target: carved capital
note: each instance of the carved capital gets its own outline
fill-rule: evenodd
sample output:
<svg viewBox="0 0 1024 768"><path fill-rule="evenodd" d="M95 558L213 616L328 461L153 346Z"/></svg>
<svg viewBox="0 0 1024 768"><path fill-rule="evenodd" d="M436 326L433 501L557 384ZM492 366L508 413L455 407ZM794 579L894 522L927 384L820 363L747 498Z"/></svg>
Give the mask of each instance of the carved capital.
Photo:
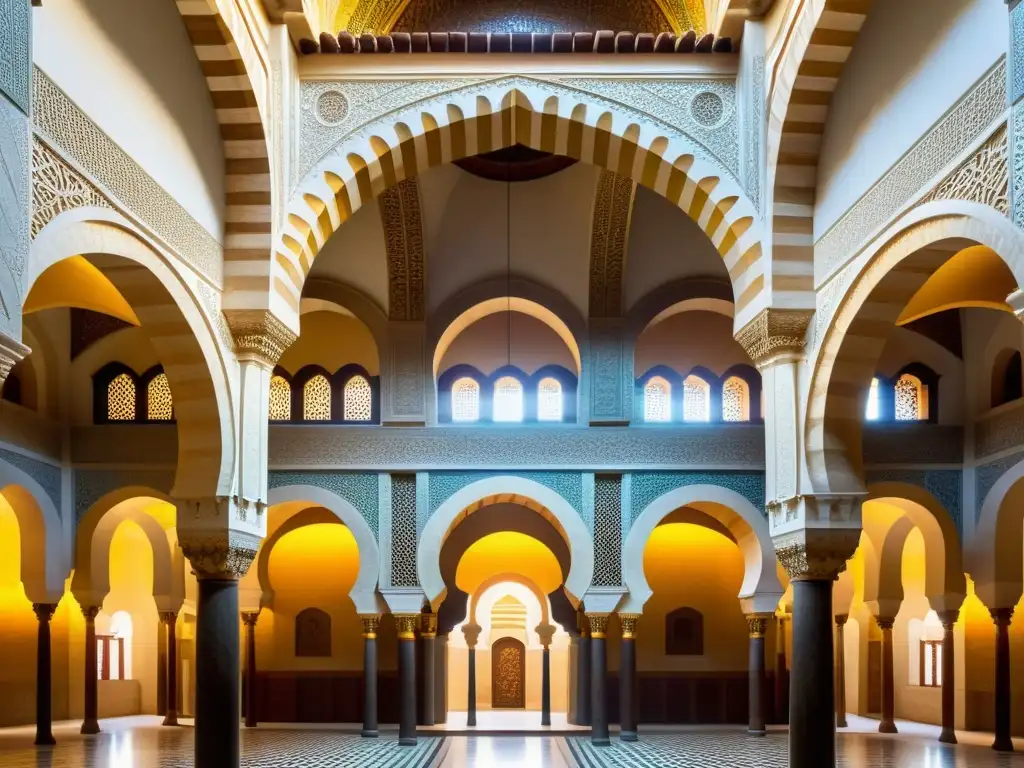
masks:
<svg viewBox="0 0 1024 768"><path fill-rule="evenodd" d="M235 345L235 352L239 360L252 361L271 368L277 363L283 353L297 338L296 334L270 312L264 310L250 311L227 310L225 314Z"/></svg>
<svg viewBox="0 0 1024 768"><path fill-rule="evenodd" d="M260 613L260 609L255 611L245 611L241 612L242 619L246 627L255 628L257 624Z"/></svg>
<svg viewBox="0 0 1024 768"><path fill-rule="evenodd" d="M415 631L419 625L420 617L420 613L414 614L395 614L394 616L398 633L399 640L415 640Z"/></svg>
<svg viewBox="0 0 1024 768"><path fill-rule="evenodd" d="M261 541L257 536L239 531L231 531L207 533L186 531L181 534L180 545L184 554L191 564L195 575L200 579L235 579L243 577L247 572L257 554Z"/></svg>
<svg viewBox="0 0 1024 768"><path fill-rule="evenodd" d="M375 639L379 630L380 620L381 618L379 614L370 614L368 615L360 615L360 619L363 627L363 636L367 639Z"/></svg>
<svg viewBox="0 0 1024 768"><path fill-rule="evenodd" d="M52 618L57 608L57 604L45 603L33 603L32 609L40 622L49 622Z"/></svg>
<svg viewBox="0 0 1024 768"><path fill-rule="evenodd" d="M990 609L990 614L997 629L1009 628L1014 614L1014 608L996 608L994 609Z"/></svg>
<svg viewBox="0 0 1024 768"><path fill-rule="evenodd" d="M94 623L97 616L100 610L98 606L81 605L81 610L87 624Z"/></svg>
<svg viewBox="0 0 1024 768"><path fill-rule="evenodd" d="M883 632L892 630L895 622L895 617L881 617L875 617L876 623Z"/></svg>
<svg viewBox="0 0 1024 768"><path fill-rule="evenodd" d="M159 613L159 617L161 622L172 627L176 625L178 612L170 611L164 611Z"/></svg>
<svg viewBox="0 0 1024 768"><path fill-rule="evenodd" d="M845 570L847 561L854 553L859 543L861 530L857 528L815 529L811 528L794 531L773 538L777 557L789 575L791 581L810 580L833 581Z"/></svg>
<svg viewBox="0 0 1024 768"><path fill-rule="evenodd" d="M30 348L1 333L0 334L0 388L2 386L13 367L31 352Z"/></svg>
<svg viewBox="0 0 1024 768"><path fill-rule="evenodd" d="M590 637L593 639L604 639L606 634L608 619L608 614L586 614L586 618L589 626Z"/></svg>
<svg viewBox="0 0 1024 768"><path fill-rule="evenodd" d="M750 639L760 639L764 638L766 633L768 620L772 618L774 614L766 613L753 613L746 616L748 627L748 634Z"/></svg>
<svg viewBox="0 0 1024 768"><path fill-rule="evenodd" d="M840 630L847 624L849 618L849 614L840 614L835 616L835 622L837 626Z"/></svg>
<svg viewBox="0 0 1024 768"><path fill-rule="evenodd" d="M427 613L425 614L421 614L419 627L421 636L425 638L432 638L436 637L437 631L437 614Z"/></svg>
<svg viewBox="0 0 1024 768"><path fill-rule="evenodd" d="M812 310L781 310L768 308L762 311L734 336L757 367L762 369L783 361L799 359L803 356L806 345L806 334L813 314Z"/></svg>
<svg viewBox="0 0 1024 768"><path fill-rule="evenodd" d="M478 639L482 629L479 625L467 623L468 624L463 625L462 629L466 642L468 648L472 649L477 645Z"/></svg>
<svg viewBox="0 0 1024 768"><path fill-rule="evenodd" d="M550 624L540 624L535 628L535 632L537 633L542 646L545 648L549 647L557 627Z"/></svg>
<svg viewBox="0 0 1024 768"><path fill-rule="evenodd" d="M952 632L959 617L959 609L944 611L936 613L943 627L946 632Z"/></svg>
<svg viewBox="0 0 1024 768"><path fill-rule="evenodd" d="M619 614L619 619L621 627L621 637L625 640L635 639L637 630L637 625L640 618L640 614Z"/></svg>

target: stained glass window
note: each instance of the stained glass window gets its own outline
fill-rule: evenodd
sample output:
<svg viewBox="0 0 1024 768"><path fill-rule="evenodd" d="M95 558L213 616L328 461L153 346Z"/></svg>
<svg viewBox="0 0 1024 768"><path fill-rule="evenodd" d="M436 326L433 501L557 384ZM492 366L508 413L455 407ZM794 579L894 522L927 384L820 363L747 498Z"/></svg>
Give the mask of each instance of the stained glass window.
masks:
<svg viewBox="0 0 1024 768"><path fill-rule="evenodd" d="M897 381L895 387L895 418L899 421L910 421L927 419L927 389L917 377L909 374L904 374Z"/></svg>
<svg viewBox="0 0 1024 768"><path fill-rule="evenodd" d="M493 406L493 421L498 422L521 422L523 418L523 387L519 380L510 376L499 378L495 384Z"/></svg>
<svg viewBox="0 0 1024 768"><path fill-rule="evenodd" d="M303 390L303 418L308 421L329 421L331 417L331 390L330 383L324 375L318 374L307 381Z"/></svg>
<svg viewBox="0 0 1024 768"><path fill-rule="evenodd" d="M695 375L690 375L683 381L683 416L685 421L691 421L706 422L710 420L710 388L707 382Z"/></svg>
<svg viewBox="0 0 1024 768"><path fill-rule="evenodd" d="M644 388L644 422L667 422L671 420L671 386L668 381L658 375L649 379Z"/></svg>
<svg viewBox="0 0 1024 768"><path fill-rule="evenodd" d="M480 388L476 380L468 377L463 377L454 382L451 393L452 401L452 420L458 422L476 422L479 418L479 408Z"/></svg>
<svg viewBox="0 0 1024 768"><path fill-rule="evenodd" d="M869 391L866 412L866 419L873 421L878 420L879 416L879 380L877 377L872 379Z"/></svg>
<svg viewBox="0 0 1024 768"><path fill-rule="evenodd" d="M749 421L750 417L749 408L749 388L747 382L736 375L727 379L723 387L722 401L723 413L723 420L729 422L736 422Z"/></svg>
<svg viewBox="0 0 1024 768"><path fill-rule="evenodd" d="M372 417L372 390L369 381L361 375L356 375L349 379L344 387L343 398L343 420L348 421L370 421Z"/></svg>
<svg viewBox="0 0 1024 768"><path fill-rule="evenodd" d="M289 421L291 417L291 390L288 382L283 376L272 376L270 383L269 410L269 419L275 421Z"/></svg>
<svg viewBox="0 0 1024 768"><path fill-rule="evenodd" d="M166 374L161 373L151 379L147 387L147 418L152 421L170 421L173 417L173 405L170 387Z"/></svg>
<svg viewBox="0 0 1024 768"><path fill-rule="evenodd" d="M556 378L546 377L539 382L538 389L538 411L537 416L539 421L563 421L563 397L561 384Z"/></svg>
<svg viewBox="0 0 1024 768"><path fill-rule="evenodd" d="M107 415L109 421L133 421L136 417L136 385L133 379L126 373L122 373L114 378L108 385L107 394Z"/></svg>

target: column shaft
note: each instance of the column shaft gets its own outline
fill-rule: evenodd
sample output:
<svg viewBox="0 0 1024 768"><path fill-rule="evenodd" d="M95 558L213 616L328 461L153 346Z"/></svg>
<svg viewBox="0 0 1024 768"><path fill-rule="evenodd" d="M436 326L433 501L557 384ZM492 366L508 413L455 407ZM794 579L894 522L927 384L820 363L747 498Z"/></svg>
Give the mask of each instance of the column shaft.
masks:
<svg viewBox="0 0 1024 768"><path fill-rule="evenodd" d="M620 738L624 741L634 741L638 740L636 685L636 626L639 616L624 614L619 616L622 630L620 650L619 676L620 696Z"/></svg>
<svg viewBox="0 0 1024 768"><path fill-rule="evenodd" d="M242 615L245 626L246 643L245 702L245 725L248 729L258 726L257 699L256 691L257 683L257 666L255 630L259 612L244 612Z"/></svg>
<svg viewBox="0 0 1024 768"><path fill-rule="evenodd" d="M36 709L36 728L35 745L51 745L56 743L52 733L52 682L50 622L56 609L56 604L33 604L33 608L38 620L37 644Z"/></svg>
<svg viewBox="0 0 1024 768"><path fill-rule="evenodd" d="M606 643L605 634L608 616L587 616L590 622L591 670L591 708L590 713L592 733L592 743L597 746L606 746L610 744L606 707Z"/></svg>
<svg viewBox="0 0 1024 768"><path fill-rule="evenodd" d="M591 640L585 632L579 637L579 652L577 658L577 683L578 687L577 696L577 725L591 725L591 692L592 688L591 671L592 664L591 653Z"/></svg>
<svg viewBox="0 0 1024 768"><path fill-rule="evenodd" d="M1013 614L1013 608L1006 609L993 609L991 613L996 627L995 690L995 737L992 748L998 751L1014 751L1011 736L1011 665L1009 629Z"/></svg>
<svg viewBox="0 0 1024 768"><path fill-rule="evenodd" d="M894 655L892 630L895 619L885 617L875 619L882 632L882 715L878 730L882 733L897 733L897 728L894 721L895 696L894 689Z"/></svg>
<svg viewBox="0 0 1024 768"><path fill-rule="evenodd" d="M542 706L541 721L542 726L551 726L551 690L550 649L548 645L544 645L542 653L542 683L541 702Z"/></svg>
<svg viewBox="0 0 1024 768"><path fill-rule="evenodd" d="M399 744L403 746L414 746L417 742L416 732L417 718L416 661L416 651L415 628L419 620L419 614L397 614L395 617L398 628L398 663L400 683L400 705Z"/></svg>
<svg viewBox="0 0 1024 768"><path fill-rule="evenodd" d="M786 640L785 621L784 617L778 617L777 624L776 655L774 689L774 710L775 720L780 723L786 721L787 702L786 687L788 676L786 657Z"/></svg>
<svg viewBox="0 0 1024 768"><path fill-rule="evenodd" d="M767 616L752 614L748 616L749 650L748 719L748 733L755 736L764 736L766 732L766 721L764 711L765 666L765 646L764 637L767 626Z"/></svg>
<svg viewBox="0 0 1024 768"><path fill-rule="evenodd" d="M177 665L176 613L168 612L161 615L161 619L165 626L167 655L167 676L165 717L162 724L166 726L177 726L178 705L177 682L178 678Z"/></svg>
<svg viewBox="0 0 1024 768"><path fill-rule="evenodd" d="M363 698L363 727L361 733L363 737L373 738L377 737L379 732L378 719L378 705L377 700L378 690L377 635L379 627L379 616L364 616L362 619L364 631Z"/></svg>
<svg viewBox="0 0 1024 768"><path fill-rule="evenodd" d="M939 739L940 743L957 744L957 739L955 733L955 638L954 631L959 611L949 611L940 615L944 631L942 649L942 729Z"/></svg>
<svg viewBox="0 0 1024 768"><path fill-rule="evenodd" d="M849 615L844 614L836 616L835 664L836 685L836 728L844 728L848 726L846 716L845 660L844 628Z"/></svg>
<svg viewBox="0 0 1024 768"><path fill-rule="evenodd" d="M475 647L471 646L468 649L468 673L467 677L468 681L467 700L467 726L477 726L476 687L476 664Z"/></svg>
<svg viewBox="0 0 1024 768"><path fill-rule="evenodd" d="M85 620L85 630L84 697L84 715L80 733L87 735L98 734L100 730L98 722L98 679L99 675L97 645L95 626L95 619L99 611L98 607L85 605L82 609Z"/></svg>
<svg viewBox="0 0 1024 768"><path fill-rule="evenodd" d="M240 662L238 584L236 579L228 577L200 577L198 583L196 647L195 768L236 768L240 763Z"/></svg>
<svg viewBox="0 0 1024 768"><path fill-rule="evenodd" d="M437 620L434 614L423 614L420 619L421 634L420 639L421 656L420 663L422 686L420 693L420 705L418 709L418 725L433 725L435 720L434 714L436 695L435 687L436 683L436 665L435 661Z"/></svg>
<svg viewBox="0 0 1024 768"><path fill-rule="evenodd" d="M799 579L792 582L794 595L792 637L793 644L790 697L790 768L833 768L835 764L835 734L832 637L832 580Z"/></svg>

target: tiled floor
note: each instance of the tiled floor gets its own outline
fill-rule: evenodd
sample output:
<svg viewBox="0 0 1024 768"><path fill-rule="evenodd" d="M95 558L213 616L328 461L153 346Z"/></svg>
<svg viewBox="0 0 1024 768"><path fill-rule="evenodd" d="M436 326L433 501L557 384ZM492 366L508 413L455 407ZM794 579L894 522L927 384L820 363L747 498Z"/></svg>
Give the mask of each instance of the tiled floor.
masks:
<svg viewBox="0 0 1024 768"><path fill-rule="evenodd" d="M398 748L394 732L384 732L378 740L366 740L352 734L327 728L287 729L262 728L242 731L243 766L251 768L435 768L633 768L731 768L735 766L766 768L787 767L787 733L778 730L759 740L732 728L689 729L684 731L645 733L636 744L624 744L613 737L612 747L594 749L585 736L522 735L421 737L417 748ZM144 717L102 721L103 733L96 737L79 737L76 724L61 724L54 728L58 746L40 749L33 746L31 728L0 729L0 765L4 768L185 768L192 765L193 728L186 727L172 729L160 727L158 718ZM963 733L960 746L950 747L936 743L937 728L902 722L899 736L881 736L873 732L878 723L851 717L850 728L838 734L839 768L1024 768L1024 742L1017 742L1017 754L999 754L988 748L989 736Z"/></svg>

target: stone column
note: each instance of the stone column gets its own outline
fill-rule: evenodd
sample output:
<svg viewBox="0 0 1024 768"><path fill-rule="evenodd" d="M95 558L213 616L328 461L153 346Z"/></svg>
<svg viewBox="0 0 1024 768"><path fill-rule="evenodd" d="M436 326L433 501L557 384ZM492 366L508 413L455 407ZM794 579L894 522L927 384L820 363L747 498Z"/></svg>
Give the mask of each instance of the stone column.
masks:
<svg viewBox="0 0 1024 768"><path fill-rule="evenodd" d="M580 635L578 643L577 666L577 724L588 726L592 724L592 687L591 670L592 666L591 641L589 634L589 625L584 614L578 614L578 621L580 629Z"/></svg>
<svg viewBox="0 0 1024 768"><path fill-rule="evenodd" d="M51 745L56 743L52 733L52 682L50 621L57 608L57 604L43 603L34 603L33 608L38 620L37 645L36 708L36 745Z"/></svg>
<svg viewBox="0 0 1024 768"><path fill-rule="evenodd" d="M995 686L995 737L992 748L998 751L1014 751L1011 736L1011 664L1009 630L1013 615L1014 608L1001 608L990 610L996 629Z"/></svg>
<svg viewBox="0 0 1024 768"><path fill-rule="evenodd" d="M784 715L786 711L786 686L788 674L786 655L786 632L785 625L786 619L785 615L777 615L776 620L777 628L774 691L774 711L777 722L785 722Z"/></svg>
<svg viewBox="0 0 1024 768"><path fill-rule="evenodd" d="M160 613L160 618L165 627L167 655L167 679L165 717L162 724L166 726L177 726L178 702L177 686L178 682L176 625L177 613L168 611Z"/></svg>
<svg viewBox="0 0 1024 768"><path fill-rule="evenodd" d="M940 743L957 744L957 738L955 732L955 638L954 631L959 613L958 609L939 613L939 617L944 631L942 649L942 729L939 739Z"/></svg>
<svg viewBox="0 0 1024 768"><path fill-rule="evenodd" d="M893 637L892 633L894 618L886 617L876 617L876 622L882 633L882 714L878 729L879 733L893 734L898 732L894 720L894 706L895 702L894 681Z"/></svg>
<svg viewBox="0 0 1024 768"><path fill-rule="evenodd" d="M591 741L596 746L609 746L610 742L606 708L606 631L608 619L608 614L587 614L590 630L591 670Z"/></svg>
<svg viewBox="0 0 1024 768"><path fill-rule="evenodd" d="M845 668L845 652L844 629L849 617L846 613L835 616L836 630L835 651L836 699L835 703L836 709L836 728L847 728L846 709Z"/></svg>
<svg viewBox="0 0 1024 768"><path fill-rule="evenodd" d="M766 720L764 712L765 690L765 635L771 614L754 613L747 616L749 640L749 674L748 697L748 734L755 736L766 736Z"/></svg>
<svg viewBox="0 0 1024 768"><path fill-rule="evenodd" d="M621 638L619 671L620 701L620 737L622 741L637 741L638 737L636 658L636 632L639 614L620 614Z"/></svg>
<svg viewBox="0 0 1024 768"><path fill-rule="evenodd" d="M378 714L378 672L377 649L377 634L380 622L380 615L376 614L360 616L363 627L364 649L363 674L363 727L361 731L361 737L375 738L379 735Z"/></svg>
<svg viewBox="0 0 1024 768"><path fill-rule="evenodd" d="M95 628L95 620L100 608L96 606L82 606L82 611L85 621L84 708L83 722L80 730L80 734L91 735L100 733L100 728L98 722L98 681L99 675L97 642Z"/></svg>
<svg viewBox="0 0 1024 768"><path fill-rule="evenodd" d="M467 726L473 727L477 726L476 673L476 662L475 651L479 635L482 629L479 625L471 624L465 624L462 629L467 645L467 662L468 666L467 683Z"/></svg>
<svg viewBox="0 0 1024 768"><path fill-rule="evenodd" d="M421 657L420 661L422 685L422 690L419 691L420 703L418 710L418 725L433 725L435 720L434 715L436 695L435 686L436 665L435 661L437 626L437 616L433 613L420 615L420 637Z"/></svg>
<svg viewBox="0 0 1024 768"><path fill-rule="evenodd" d="M254 729L258 724L256 687L257 683L256 643L255 630L260 610L242 612L242 618L245 626L246 644L245 659L246 663L245 680L245 727Z"/></svg>
<svg viewBox="0 0 1024 768"><path fill-rule="evenodd" d="M541 726L551 726L551 680L550 657L550 645L556 628L549 624L540 624L535 629L543 647L542 654L542 679L541 702Z"/></svg>
<svg viewBox="0 0 1024 768"><path fill-rule="evenodd" d="M400 705L399 744L403 746L413 746L417 743L416 728L417 693L416 688L416 641L415 632L420 620L420 614L396 614L395 619L398 630L398 660Z"/></svg>

